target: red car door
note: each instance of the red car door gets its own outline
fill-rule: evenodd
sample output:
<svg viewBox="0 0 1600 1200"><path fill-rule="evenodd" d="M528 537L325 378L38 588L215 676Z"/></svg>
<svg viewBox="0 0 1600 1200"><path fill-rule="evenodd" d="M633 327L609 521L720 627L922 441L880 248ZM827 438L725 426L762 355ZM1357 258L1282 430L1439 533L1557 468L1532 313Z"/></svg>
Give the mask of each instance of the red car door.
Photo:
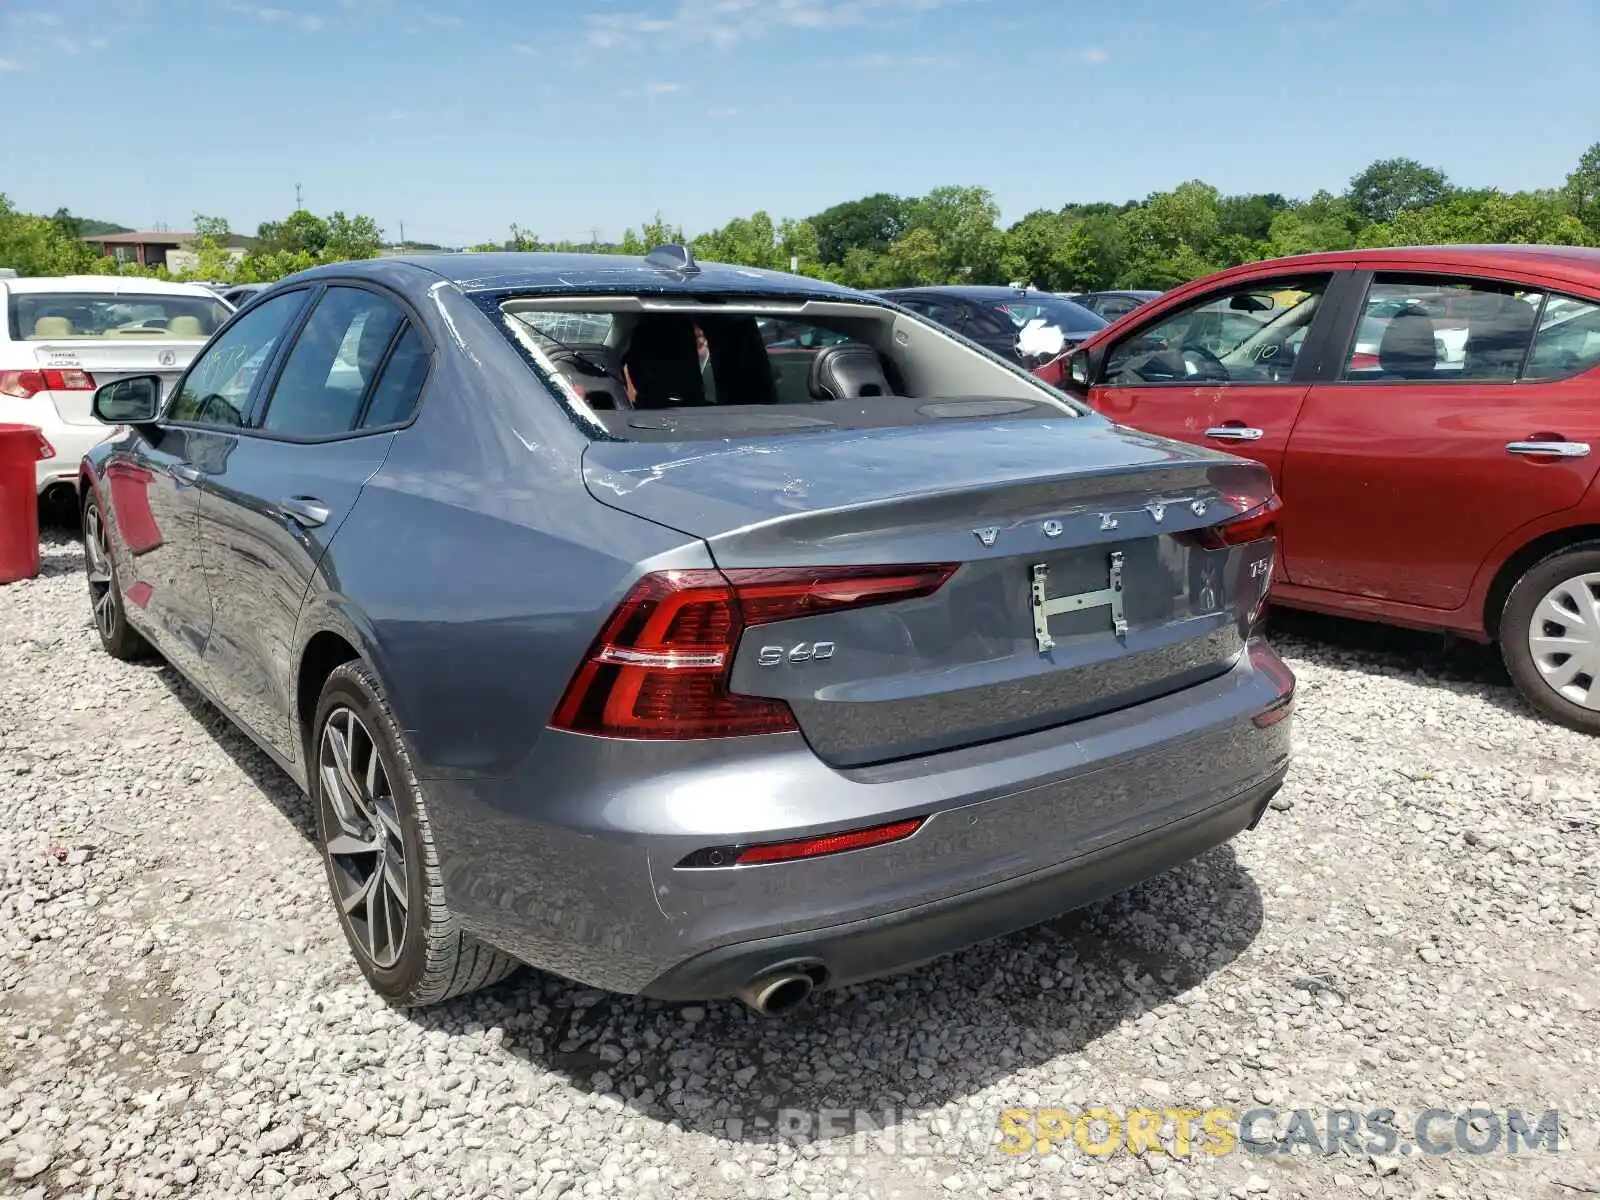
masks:
<svg viewBox="0 0 1600 1200"><path fill-rule="evenodd" d="M1296 497L1294 537L1283 549L1287 574L1293 585L1438 610L1457 609L1466 601L1476 575L1497 543L1526 524L1578 504L1600 467L1600 377L1565 349L1594 319L1594 303L1555 293L1544 283L1409 272L1381 272L1369 277L1364 304L1349 310L1357 328L1346 329L1342 370L1310 388L1289 443L1283 481Z"/></svg>
<svg viewBox="0 0 1600 1200"><path fill-rule="evenodd" d="M1330 290L1337 273L1324 271L1311 275L1285 273L1237 281L1158 312L1109 343L1098 380L1087 398L1093 408L1117 422L1141 430L1253 458L1269 467L1285 502L1280 535L1280 550L1294 538L1299 507L1282 475L1283 459L1316 365L1306 348L1317 345L1331 313Z"/></svg>

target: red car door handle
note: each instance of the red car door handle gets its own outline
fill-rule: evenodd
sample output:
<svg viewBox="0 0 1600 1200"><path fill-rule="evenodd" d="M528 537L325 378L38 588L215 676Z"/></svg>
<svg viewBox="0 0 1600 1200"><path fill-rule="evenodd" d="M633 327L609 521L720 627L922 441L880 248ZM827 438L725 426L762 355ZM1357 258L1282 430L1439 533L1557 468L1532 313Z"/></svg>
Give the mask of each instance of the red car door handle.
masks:
<svg viewBox="0 0 1600 1200"><path fill-rule="evenodd" d="M1587 443L1562 440L1548 441L1516 441L1508 443L1505 448L1508 453L1521 456L1565 458L1581 458L1590 455L1591 446Z"/></svg>
<svg viewBox="0 0 1600 1200"><path fill-rule="evenodd" d="M1223 425L1210 428L1205 431L1205 436L1218 440L1244 442L1260 440L1265 434L1262 429L1237 425Z"/></svg>

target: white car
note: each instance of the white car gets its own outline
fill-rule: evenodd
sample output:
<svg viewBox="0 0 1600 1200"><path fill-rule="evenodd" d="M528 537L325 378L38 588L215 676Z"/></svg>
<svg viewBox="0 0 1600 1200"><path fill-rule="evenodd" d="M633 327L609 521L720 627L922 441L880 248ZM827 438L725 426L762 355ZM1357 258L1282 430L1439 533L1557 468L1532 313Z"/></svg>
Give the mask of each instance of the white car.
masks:
<svg viewBox="0 0 1600 1200"><path fill-rule="evenodd" d="M90 414L95 388L127 375L158 374L170 385L234 310L203 286L116 276L0 277L0 422L38 426L55 453L38 464L38 492L42 496L59 487L74 488L83 453L113 432Z"/></svg>

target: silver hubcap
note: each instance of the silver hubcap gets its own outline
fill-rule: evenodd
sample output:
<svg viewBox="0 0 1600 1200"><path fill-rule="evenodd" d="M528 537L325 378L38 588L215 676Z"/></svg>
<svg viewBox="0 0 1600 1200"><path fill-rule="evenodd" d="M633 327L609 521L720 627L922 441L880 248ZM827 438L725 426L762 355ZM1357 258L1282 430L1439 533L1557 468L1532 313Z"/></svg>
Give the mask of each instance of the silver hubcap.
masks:
<svg viewBox="0 0 1600 1200"><path fill-rule="evenodd" d="M1600 571L1568 579L1550 590L1535 609L1528 633L1528 644L1535 665L1547 685L1560 696L1587 709L1600 710Z"/></svg>
<svg viewBox="0 0 1600 1200"><path fill-rule="evenodd" d="M352 710L341 705L330 713L323 728L318 765L321 793L326 815L327 850L336 897L358 944L376 967L391 968L400 958L407 921L407 871L400 821L391 786L369 731Z"/></svg>
<svg viewBox="0 0 1600 1200"><path fill-rule="evenodd" d="M96 506L90 505L85 509L84 522L85 561L94 618L97 628L103 637L111 638L117 620L117 600L106 534Z"/></svg>

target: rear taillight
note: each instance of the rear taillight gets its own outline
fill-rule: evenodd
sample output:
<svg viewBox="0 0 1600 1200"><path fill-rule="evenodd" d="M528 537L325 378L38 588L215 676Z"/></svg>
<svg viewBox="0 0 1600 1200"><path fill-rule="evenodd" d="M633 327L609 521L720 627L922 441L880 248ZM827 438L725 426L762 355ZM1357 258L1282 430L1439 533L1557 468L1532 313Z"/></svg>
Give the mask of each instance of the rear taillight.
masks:
<svg viewBox="0 0 1600 1200"><path fill-rule="evenodd" d="M30 398L41 391L72 391L95 390L96 386L93 376L89 373L78 369L44 369L0 372L0 394L21 398Z"/></svg>
<svg viewBox="0 0 1600 1200"><path fill-rule="evenodd" d="M568 686L550 723L554 728L609 737L645 739L693 739L796 731L796 721L786 701L732 694L727 687L734 654L744 628L802 616L918 598L935 592L955 571L955 565L791 569L689 570L654 573L641 578L618 605Z"/></svg>
<svg viewBox="0 0 1600 1200"><path fill-rule="evenodd" d="M1208 549L1222 549L1276 536L1278 516L1284 506L1274 491L1264 501L1258 496L1221 496L1223 502L1239 507L1240 511L1233 517L1221 523L1180 534L1181 539Z"/></svg>
<svg viewBox="0 0 1600 1200"><path fill-rule="evenodd" d="M1255 640L1250 645L1249 655L1252 666L1273 684L1277 692L1276 698L1251 718L1257 727L1269 727L1278 723L1291 714L1297 681L1290 669L1265 641Z"/></svg>

